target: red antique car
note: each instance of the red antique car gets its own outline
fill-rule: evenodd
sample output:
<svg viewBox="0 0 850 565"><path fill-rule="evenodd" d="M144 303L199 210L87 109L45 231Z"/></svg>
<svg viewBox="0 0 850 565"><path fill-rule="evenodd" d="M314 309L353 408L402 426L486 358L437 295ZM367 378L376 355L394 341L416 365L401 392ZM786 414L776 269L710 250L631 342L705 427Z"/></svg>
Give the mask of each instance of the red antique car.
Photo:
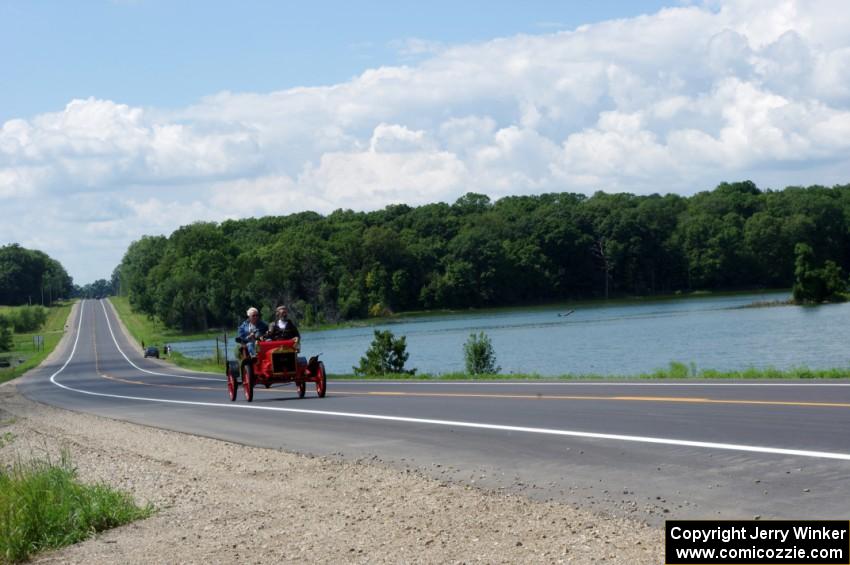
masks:
<svg viewBox="0 0 850 565"><path fill-rule="evenodd" d="M227 384L230 401L236 400L240 374L246 401L252 402L254 386L261 384L268 388L273 384L282 383L295 383L299 398L304 398L306 391L306 382L315 382L318 398L326 397L326 374L323 362L318 360L319 355L315 355L308 360L298 355L300 348L299 339L256 341L257 353L255 357L250 357L246 344L241 344L241 361L232 360L227 362Z"/></svg>

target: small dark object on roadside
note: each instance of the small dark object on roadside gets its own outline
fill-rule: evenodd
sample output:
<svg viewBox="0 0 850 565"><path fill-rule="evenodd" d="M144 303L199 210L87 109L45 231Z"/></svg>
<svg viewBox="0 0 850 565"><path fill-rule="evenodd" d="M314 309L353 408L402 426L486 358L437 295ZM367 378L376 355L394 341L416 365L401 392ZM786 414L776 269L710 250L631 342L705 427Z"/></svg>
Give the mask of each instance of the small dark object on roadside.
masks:
<svg viewBox="0 0 850 565"><path fill-rule="evenodd" d="M146 358L151 357L159 358L159 351L157 347L147 347L144 353L144 357Z"/></svg>

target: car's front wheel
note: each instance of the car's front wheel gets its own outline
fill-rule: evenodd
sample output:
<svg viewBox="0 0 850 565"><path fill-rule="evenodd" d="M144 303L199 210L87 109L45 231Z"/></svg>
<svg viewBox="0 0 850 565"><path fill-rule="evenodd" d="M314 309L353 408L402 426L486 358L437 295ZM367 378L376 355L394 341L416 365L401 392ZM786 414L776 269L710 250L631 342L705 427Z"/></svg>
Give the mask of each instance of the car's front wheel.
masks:
<svg viewBox="0 0 850 565"><path fill-rule="evenodd" d="M246 399L249 403L253 401L254 376L252 364L246 362L243 366L242 378L243 380L243 388Z"/></svg>

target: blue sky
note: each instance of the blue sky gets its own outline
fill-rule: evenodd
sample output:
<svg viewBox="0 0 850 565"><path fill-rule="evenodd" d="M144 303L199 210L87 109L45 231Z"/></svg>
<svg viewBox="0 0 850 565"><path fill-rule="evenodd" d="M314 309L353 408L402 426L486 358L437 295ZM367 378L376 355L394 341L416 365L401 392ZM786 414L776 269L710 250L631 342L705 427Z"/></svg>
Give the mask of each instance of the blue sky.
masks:
<svg viewBox="0 0 850 565"><path fill-rule="evenodd" d="M850 183L850 13L845 0L705 0L657 2L318 2L188 2L156 0L75 1L0 0L0 209L10 221L0 222L0 245L15 243L44 251L64 264L79 285L110 276L130 243L144 235L168 234L190 222L340 209L375 210L392 203L452 202L469 190L497 197L559 192L697 193L725 181L752 180L762 188Z"/></svg>
<svg viewBox="0 0 850 565"><path fill-rule="evenodd" d="M219 91L266 92L301 86L319 86L343 82L371 67L414 63L419 57L402 49L409 38L450 44L484 41L499 37L571 29L583 24L653 12L676 1L514 1L496 0L448 1L288 2L276 1L86 0L79 2L32 0L0 0L0 49L3 73L0 77L0 122L13 118L27 118L42 112L61 110L71 99L95 97L135 106L180 107Z"/></svg>

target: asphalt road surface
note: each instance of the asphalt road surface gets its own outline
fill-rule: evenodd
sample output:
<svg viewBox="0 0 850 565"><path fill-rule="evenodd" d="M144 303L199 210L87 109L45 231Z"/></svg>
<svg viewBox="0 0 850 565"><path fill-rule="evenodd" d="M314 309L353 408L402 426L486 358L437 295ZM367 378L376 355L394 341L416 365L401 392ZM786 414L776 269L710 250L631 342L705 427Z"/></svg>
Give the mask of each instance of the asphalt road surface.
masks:
<svg viewBox="0 0 850 565"><path fill-rule="evenodd" d="M401 468L416 468L440 479L520 492L534 498L566 501L652 522L673 518L849 519L850 503L850 383L843 381L817 382L488 382L334 381L330 366L327 398L319 399L310 383L306 398L298 399L293 385L256 388L253 403L246 402L241 388L236 403L228 400L225 377L181 370L161 361L143 358L138 346L129 341L108 301L81 301L70 318L68 335L51 359L21 381L18 388L31 399L78 411L252 445L326 456L375 460ZM311 355L308 335L304 336L304 353Z"/></svg>

